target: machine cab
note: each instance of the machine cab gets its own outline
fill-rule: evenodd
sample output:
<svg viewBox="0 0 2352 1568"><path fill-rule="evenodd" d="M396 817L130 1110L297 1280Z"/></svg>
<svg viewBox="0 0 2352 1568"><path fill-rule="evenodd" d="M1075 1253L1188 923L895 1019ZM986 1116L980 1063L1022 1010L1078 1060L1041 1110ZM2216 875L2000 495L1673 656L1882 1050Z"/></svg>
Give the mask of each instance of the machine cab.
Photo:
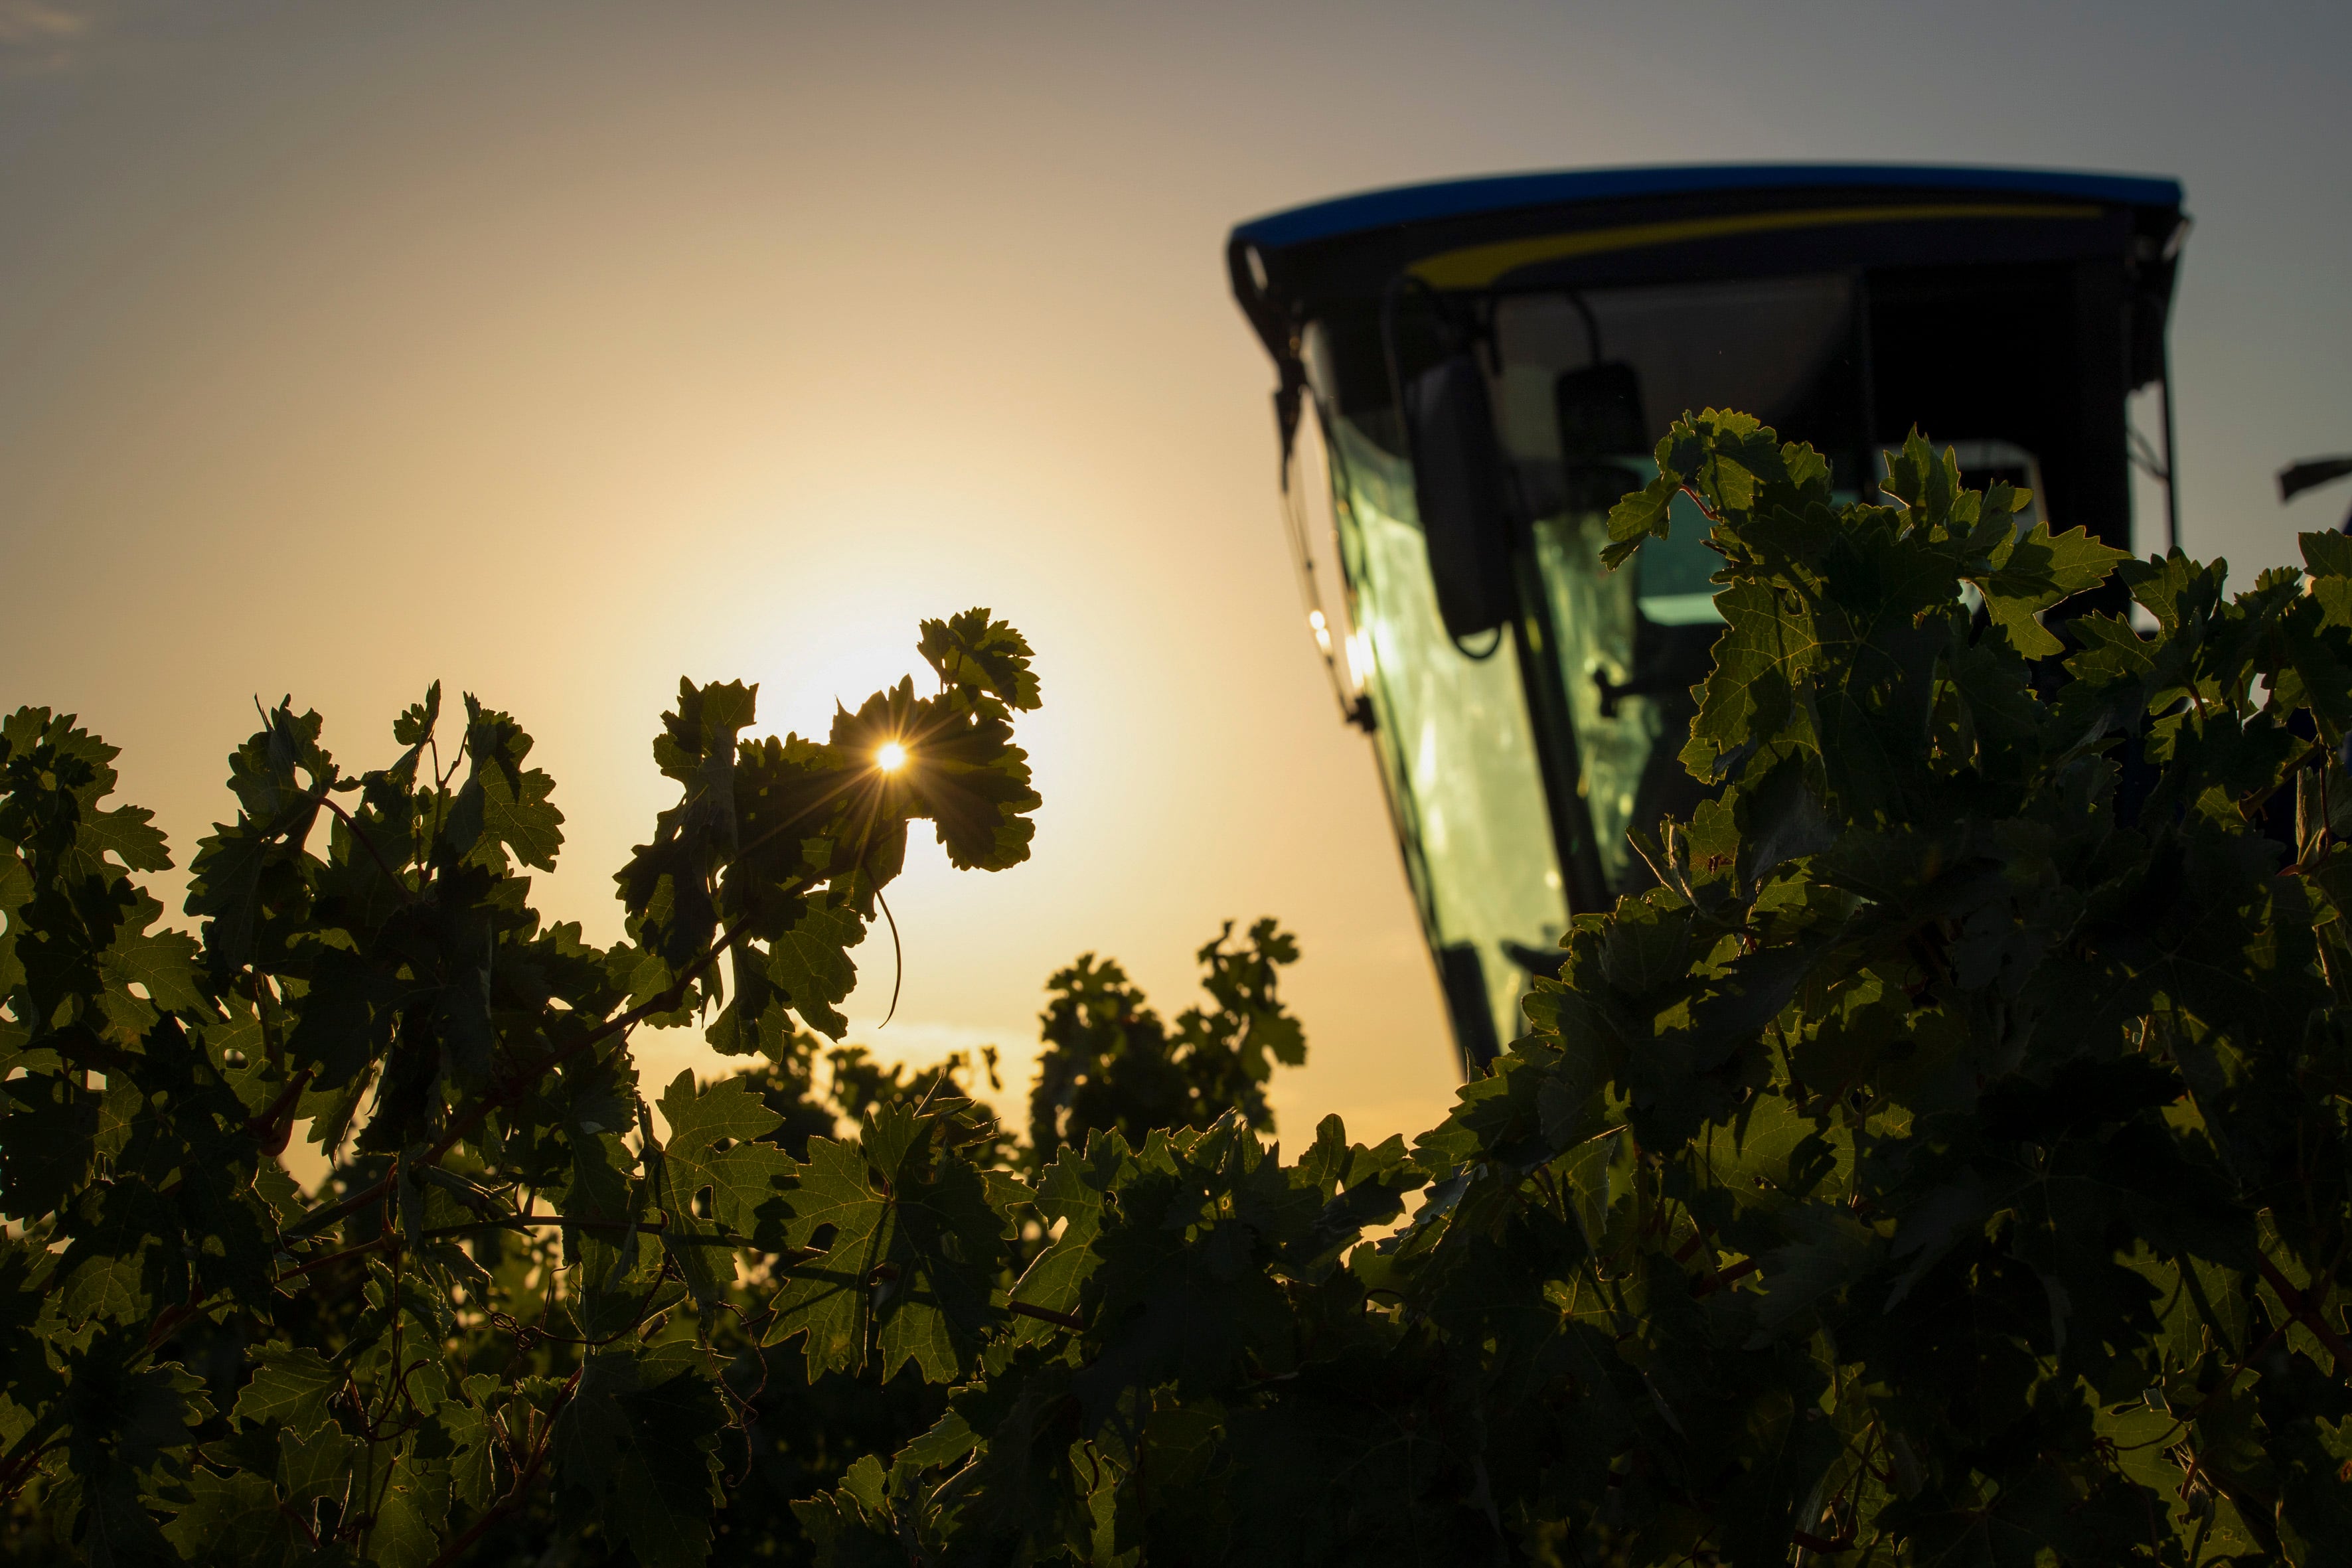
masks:
<svg viewBox="0 0 2352 1568"><path fill-rule="evenodd" d="M1795 166L1590 171L1472 180L1349 196L1246 222L1232 232L1228 260L1236 298L1276 363L1286 492L1311 623L1347 714L1371 732L1400 845L1466 1068L1475 1068L1523 1029L1520 1002L1533 974L1552 972L1567 921L1651 880L1628 836L1691 811L1701 788L1678 760L1719 629L1705 517L1680 502L1668 540L1613 574L1600 564L1610 506L1654 475L1654 445L1684 410L1738 408L1824 452L1845 498L1874 494L1883 451L1915 425L1956 452L1972 483L2003 477L2032 489L2034 515L2132 549L2135 460L2162 481L2163 528L2170 525L2170 426L2165 331L2185 223L2178 184L2157 179L1979 169ZM2143 524L2144 548L2169 542Z"/></svg>

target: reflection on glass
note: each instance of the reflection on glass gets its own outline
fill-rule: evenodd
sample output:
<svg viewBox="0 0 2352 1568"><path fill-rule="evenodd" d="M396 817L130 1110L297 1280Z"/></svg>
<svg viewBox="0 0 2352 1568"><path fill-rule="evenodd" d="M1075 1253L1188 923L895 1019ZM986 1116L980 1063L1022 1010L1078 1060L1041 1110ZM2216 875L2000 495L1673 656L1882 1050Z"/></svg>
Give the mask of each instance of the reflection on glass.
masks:
<svg viewBox="0 0 2352 1568"><path fill-rule="evenodd" d="M1583 771L1580 784L1605 875L1615 889L1633 885L1638 868L1627 834L1651 826L1661 792L1675 792L1679 752L1692 710L1686 688L1705 675L1704 654L1722 623L1709 579L1721 559L1705 544L1707 522L1688 497L1676 498L1667 540L1650 542L1628 565L1612 573L1601 562L1609 540L1606 511L1622 497L1656 476L1653 458L1626 457L1585 468L1562 511L1536 524L1535 542Z"/></svg>
<svg viewBox="0 0 2352 1568"><path fill-rule="evenodd" d="M1581 861L1575 886L1597 903L1649 882L1628 834L1653 832L1662 814L1687 820L1703 794L1679 761L1721 626L1706 519L1686 497L1675 504L1668 531L1618 573L1601 568L1610 508L1655 477L1654 441L1685 409L1738 408L1816 446L1850 477L1874 450L1859 332L1864 303L1854 278L1842 273L1726 282L1581 289L1537 287L1449 300L1413 290L1339 306L1308 325L1302 345L1329 452L1335 521L1349 592L1343 661L1367 691L1400 837L1465 1052L1479 1054L1486 1026L1466 1023L1464 998L1485 994L1499 1043L1521 1032L1519 1001L1532 972L1550 969L1570 910L1556 847L1590 838L1596 865ZM1440 620L1397 386L1470 352L1484 376L1493 441L1433 469L1507 498L1490 543L1507 554L1520 624L1459 647ZM1448 537L1445 560L1486 536ZM1560 793L1547 801L1547 766Z"/></svg>
<svg viewBox="0 0 2352 1568"><path fill-rule="evenodd" d="M1362 638L1367 687L1378 717L1376 734L1433 946L1473 950L1500 1041L1507 1043L1525 1030L1518 1005L1529 974L1512 953L1551 950L1565 928L1566 910L1515 651L1507 637L1462 649L1452 642L1439 618L1408 467L1341 420L1335 433L1334 478L1342 548L1355 594L1350 660Z"/></svg>

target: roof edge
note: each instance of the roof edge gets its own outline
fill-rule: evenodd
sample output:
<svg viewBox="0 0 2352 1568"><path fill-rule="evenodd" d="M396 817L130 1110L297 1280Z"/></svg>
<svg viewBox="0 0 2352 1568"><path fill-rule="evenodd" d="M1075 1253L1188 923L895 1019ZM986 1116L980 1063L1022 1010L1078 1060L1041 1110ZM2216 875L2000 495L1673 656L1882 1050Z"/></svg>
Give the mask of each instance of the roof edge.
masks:
<svg viewBox="0 0 2352 1568"><path fill-rule="evenodd" d="M1779 164L1645 165L1480 176L1384 188L1345 195L1245 220L1232 230L1231 243L1274 250L1364 231L1479 214L1577 202L1702 192L1819 187L1969 190L2067 196L2139 207L2179 208L2182 188L2175 179L2105 173L1972 166L1878 163L1798 163Z"/></svg>

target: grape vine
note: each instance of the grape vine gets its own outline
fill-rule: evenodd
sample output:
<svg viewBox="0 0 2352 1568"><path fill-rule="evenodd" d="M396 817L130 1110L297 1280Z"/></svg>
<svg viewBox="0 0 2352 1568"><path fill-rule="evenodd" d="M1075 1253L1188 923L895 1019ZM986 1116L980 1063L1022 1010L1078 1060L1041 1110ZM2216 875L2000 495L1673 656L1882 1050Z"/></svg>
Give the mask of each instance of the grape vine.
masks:
<svg viewBox="0 0 2352 1568"><path fill-rule="evenodd" d="M562 822L520 727L468 700L446 766L437 689L398 721L391 765L347 777L321 747L320 721L282 705L231 761L238 813L198 850L183 936L135 879L169 863L145 813L108 804L113 752L67 719L23 709L0 726L0 1050L7 1103L0 1143L0 1474L19 1551L111 1563L803 1562L819 1563L2334 1563L2352 1551L2352 539L2323 534L2232 598L2221 563L2126 559L2080 532L2018 530L2019 491L1975 491L1916 434L1890 460L1883 502L1835 505L1823 459L1741 415L1684 418L1658 447L1659 479L1612 513L1613 560L1629 559L1686 489L1714 519L1724 631L1682 759L1711 797L1635 844L1656 885L1574 921L1519 1038L1433 1130L1367 1148L1329 1118L1285 1157L1265 1087L1306 1045L1276 991L1296 944L1270 921L1201 951L1207 1000L1166 1023L1114 963L1090 954L1054 977L1024 1141L995 1123L965 1058L914 1074L825 1045L915 819L930 820L959 867L1018 862L1037 803L1012 726L1038 699L1021 638L978 610L921 630L939 693L882 692L817 740L749 740L750 688L684 685L654 750L682 794L618 877L627 936L605 950L530 909L526 870L552 866ZM642 1091L628 1050L636 1029L697 1025L742 1071ZM298 1125L338 1157L328 1190L300 1193L276 1158ZM2116 583L2156 625L2080 608Z"/></svg>

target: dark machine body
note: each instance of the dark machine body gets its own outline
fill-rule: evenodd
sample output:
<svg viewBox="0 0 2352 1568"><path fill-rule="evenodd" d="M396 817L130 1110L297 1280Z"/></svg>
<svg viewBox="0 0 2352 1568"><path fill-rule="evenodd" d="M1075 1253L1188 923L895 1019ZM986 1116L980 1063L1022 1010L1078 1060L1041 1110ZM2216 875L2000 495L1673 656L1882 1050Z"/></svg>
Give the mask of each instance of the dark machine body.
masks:
<svg viewBox="0 0 2352 1568"><path fill-rule="evenodd" d="M1313 624L1347 713L1372 732L1399 838L1466 1067L1475 1068L1521 1028L1517 1005L1531 974L1549 968L1568 920L1648 880L1627 836L1690 808L1697 789L1677 761L1717 633L1703 516L1677 512L1671 539L1615 574L1599 566L1608 507L1654 473L1654 443L1685 409L1738 408L1822 450L1845 493L1873 494L1884 450L1915 425L1955 450L1972 481L2005 477L2035 491L2031 515L2143 552L2172 542L2167 323L2186 222L2170 180L2043 172L1863 165L1632 169L1484 178L1349 196L1240 224L1227 247L1234 295L1275 361L1287 488ZM2163 482L2162 515L2134 520L2134 461ZM2130 417L2142 392L2151 427L2144 437ZM1329 526L1308 521L1326 489Z"/></svg>

